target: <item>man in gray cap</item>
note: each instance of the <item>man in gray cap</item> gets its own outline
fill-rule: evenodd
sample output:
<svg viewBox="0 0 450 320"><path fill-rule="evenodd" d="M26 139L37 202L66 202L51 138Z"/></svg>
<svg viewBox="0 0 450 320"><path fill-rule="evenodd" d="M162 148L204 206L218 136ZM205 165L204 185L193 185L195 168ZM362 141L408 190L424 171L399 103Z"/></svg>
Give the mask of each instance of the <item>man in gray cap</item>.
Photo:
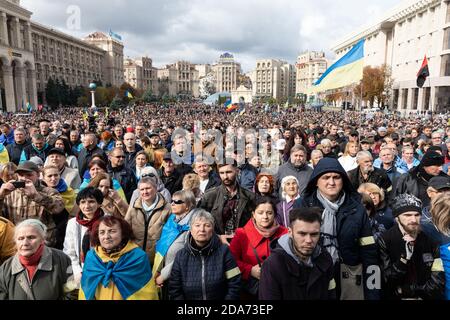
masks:
<svg viewBox="0 0 450 320"><path fill-rule="evenodd" d="M397 224L383 234L379 240L379 245L383 271L384 285L384 291L386 298L395 300L404 299L442 299L444 291L445 277L442 261L440 258L439 247L436 242L432 241L425 233L421 232L420 223L420 218L422 210L422 203L419 199L412 195L406 194L401 194L394 199L392 203L393 216L396 218Z"/></svg>
<svg viewBox="0 0 450 320"><path fill-rule="evenodd" d="M55 189L42 186L39 179L39 168L32 161L26 161L18 166L15 172L18 177L17 181L13 180L4 183L0 189L0 210L2 215L17 225L21 221L31 218L39 219L47 226L48 232L46 241L49 246L56 247L56 226L52 216L62 213L65 207L62 197Z"/></svg>

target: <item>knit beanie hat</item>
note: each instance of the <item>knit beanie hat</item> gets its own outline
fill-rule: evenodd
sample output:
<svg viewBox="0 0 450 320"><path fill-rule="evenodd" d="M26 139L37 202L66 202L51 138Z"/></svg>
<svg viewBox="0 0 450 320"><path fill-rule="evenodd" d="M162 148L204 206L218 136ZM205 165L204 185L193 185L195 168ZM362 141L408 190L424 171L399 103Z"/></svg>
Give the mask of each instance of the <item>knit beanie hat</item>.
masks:
<svg viewBox="0 0 450 320"><path fill-rule="evenodd" d="M441 166L445 163L444 158L442 155L435 151L432 151L428 150L423 157L421 161L421 165L422 167L426 167L435 165L437 166Z"/></svg>
<svg viewBox="0 0 450 320"><path fill-rule="evenodd" d="M417 212L421 214L422 212L422 202L416 197L412 195L408 194L401 194L396 197L393 200L392 209L393 213L392 211L394 217L398 217L401 214L406 212L411 211Z"/></svg>

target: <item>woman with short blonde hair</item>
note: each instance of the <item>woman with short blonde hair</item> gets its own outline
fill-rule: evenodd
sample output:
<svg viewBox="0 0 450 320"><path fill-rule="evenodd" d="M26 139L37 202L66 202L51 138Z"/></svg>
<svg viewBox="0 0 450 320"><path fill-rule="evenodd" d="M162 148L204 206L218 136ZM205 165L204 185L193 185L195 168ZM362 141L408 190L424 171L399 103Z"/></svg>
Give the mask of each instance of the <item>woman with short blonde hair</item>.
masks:
<svg viewBox="0 0 450 320"><path fill-rule="evenodd" d="M368 195L372 200L375 206L376 210L376 214L374 219L387 230L391 228L394 224L394 218L391 210L387 204L387 201L385 201L385 194L384 190L377 185L373 183L364 183L360 185L357 191L361 194L363 193Z"/></svg>

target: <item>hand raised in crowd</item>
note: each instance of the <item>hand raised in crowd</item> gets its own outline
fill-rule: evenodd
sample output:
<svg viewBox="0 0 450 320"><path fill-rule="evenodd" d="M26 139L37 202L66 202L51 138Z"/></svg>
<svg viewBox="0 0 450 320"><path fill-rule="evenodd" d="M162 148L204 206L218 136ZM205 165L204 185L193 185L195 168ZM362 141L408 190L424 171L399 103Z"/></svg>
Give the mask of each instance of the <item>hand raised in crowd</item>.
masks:
<svg viewBox="0 0 450 320"><path fill-rule="evenodd" d="M26 196L30 198L34 198L34 197L37 193L37 191L32 180L26 179L25 182L25 187L20 189Z"/></svg>
<svg viewBox="0 0 450 320"><path fill-rule="evenodd" d="M3 184L2 185L0 189L0 198L4 198L5 197L16 189L12 183L16 181L17 180L11 180Z"/></svg>

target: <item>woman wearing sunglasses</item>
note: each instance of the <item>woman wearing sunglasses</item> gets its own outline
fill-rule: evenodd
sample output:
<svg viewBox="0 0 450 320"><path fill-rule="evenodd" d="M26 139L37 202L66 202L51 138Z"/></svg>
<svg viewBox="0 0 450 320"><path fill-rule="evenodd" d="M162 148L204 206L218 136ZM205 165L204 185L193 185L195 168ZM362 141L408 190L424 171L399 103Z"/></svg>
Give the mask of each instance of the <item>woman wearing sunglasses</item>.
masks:
<svg viewBox="0 0 450 320"><path fill-rule="evenodd" d="M173 262L178 251L182 249L186 241L189 228L189 224L191 217L196 209L196 200L194 195L190 190L176 191L172 197L171 206L172 212L162 230L160 239L156 245L156 253L153 268L153 273L155 276L155 281L157 286L162 289L161 295L162 299L167 299L167 287L163 284L169 279L172 268Z"/></svg>

